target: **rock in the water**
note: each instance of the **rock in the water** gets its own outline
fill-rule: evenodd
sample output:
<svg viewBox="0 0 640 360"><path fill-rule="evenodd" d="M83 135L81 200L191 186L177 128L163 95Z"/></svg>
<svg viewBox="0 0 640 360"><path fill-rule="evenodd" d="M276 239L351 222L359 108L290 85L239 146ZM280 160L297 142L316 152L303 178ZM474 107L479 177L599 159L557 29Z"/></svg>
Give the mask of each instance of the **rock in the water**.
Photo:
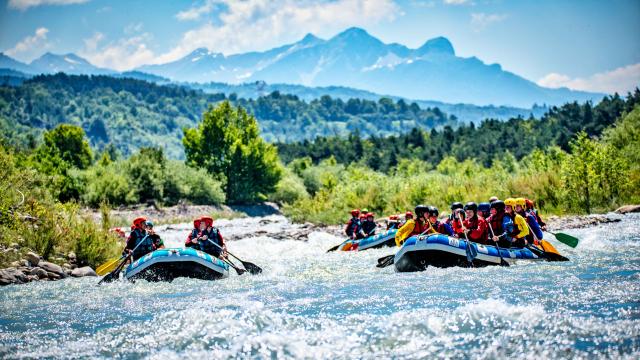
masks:
<svg viewBox="0 0 640 360"><path fill-rule="evenodd" d="M640 212L640 205L625 205L614 211L617 213L624 214L631 213L635 213Z"/></svg>
<svg viewBox="0 0 640 360"><path fill-rule="evenodd" d="M62 278L63 277L58 274L53 272L47 272L47 277L51 280L58 280Z"/></svg>
<svg viewBox="0 0 640 360"><path fill-rule="evenodd" d="M98 276L97 275L94 270L90 267L86 266L84 267L74 269L71 273L71 276L76 277L94 276Z"/></svg>
<svg viewBox="0 0 640 360"><path fill-rule="evenodd" d="M26 276L27 282L30 282L39 280L39 277L34 275L28 275Z"/></svg>
<svg viewBox="0 0 640 360"><path fill-rule="evenodd" d="M58 265L46 261L42 261L39 263L39 267L40 267L47 271L47 272L54 273L62 277L66 277L66 274L63 268Z"/></svg>
<svg viewBox="0 0 640 360"><path fill-rule="evenodd" d="M39 255L33 252L28 252L25 256L28 261L30 262L31 266L38 266L39 261L40 263L40 259Z"/></svg>
<svg viewBox="0 0 640 360"><path fill-rule="evenodd" d="M41 279L47 278L48 276L47 271L39 267L36 267L32 269L31 268L30 275L36 276Z"/></svg>

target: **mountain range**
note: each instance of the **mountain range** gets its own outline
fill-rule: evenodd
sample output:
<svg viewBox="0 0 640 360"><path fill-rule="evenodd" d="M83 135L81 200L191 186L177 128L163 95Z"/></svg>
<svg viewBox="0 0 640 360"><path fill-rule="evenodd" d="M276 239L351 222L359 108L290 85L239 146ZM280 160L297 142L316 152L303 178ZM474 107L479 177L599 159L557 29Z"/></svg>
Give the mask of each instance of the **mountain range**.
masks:
<svg viewBox="0 0 640 360"><path fill-rule="evenodd" d="M301 85L309 87L324 87L337 86L354 88L392 96L449 103L463 103L481 105L503 105L530 108L535 104L557 105L572 101L598 101L604 95L571 90L564 88L556 89L544 88L524 78L505 70L498 64L486 64L475 57L458 57L449 39L439 37L426 41L420 48L412 49L397 43L386 44L359 28L350 28L327 40L309 34L297 42L261 52L250 52L226 56L203 48L197 49L181 59L169 63L140 66L136 71L167 78L173 81L205 83L210 82L234 84L262 82ZM64 72L71 74L119 74L115 71L97 67L75 54L58 55L47 53L27 65L0 53L0 68L12 69L31 74Z"/></svg>

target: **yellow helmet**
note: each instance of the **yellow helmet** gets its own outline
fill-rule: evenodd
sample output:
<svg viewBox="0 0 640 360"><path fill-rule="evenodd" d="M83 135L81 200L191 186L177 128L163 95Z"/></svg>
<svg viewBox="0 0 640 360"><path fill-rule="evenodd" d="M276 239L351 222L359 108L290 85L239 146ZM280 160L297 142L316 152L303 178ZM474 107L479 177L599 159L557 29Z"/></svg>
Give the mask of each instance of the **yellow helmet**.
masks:
<svg viewBox="0 0 640 360"><path fill-rule="evenodd" d="M515 204L518 205L519 205L523 208L525 208L526 205L525 198L516 198L515 200Z"/></svg>
<svg viewBox="0 0 640 360"><path fill-rule="evenodd" d="M509 206L514 207L516 204L516 199L512 198L508 198L504 200L504 202L505 206Z"/></svg>

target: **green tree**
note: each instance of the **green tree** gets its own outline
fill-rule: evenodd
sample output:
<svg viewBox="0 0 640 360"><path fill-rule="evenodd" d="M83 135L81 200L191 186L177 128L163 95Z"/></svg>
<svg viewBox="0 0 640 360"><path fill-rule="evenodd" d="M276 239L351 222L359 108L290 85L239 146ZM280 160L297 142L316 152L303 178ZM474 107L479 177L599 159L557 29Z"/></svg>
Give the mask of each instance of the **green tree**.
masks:
<svg viewBox="0 0 640 360"><path fill-rule="evenodd" d="M229 202L250 202L266 199L266 195L273 192L282 174L282 170L275 147L265 142L260 136L257 120L241 107L232 107L228 101L224 101L216 107L210 107L208 111L204 113L203 120L197 128L184 129L183 143L187 160L187 164L193 167L202 167L218 179L226 181L225 189L226 197Z"/></svg>
<svg viewBox="0 0 640 360"><path fill-rule="evenodd" d="M81 169L85 169L91 164L92 158L92 154L89 144L86 139L83 129L77 126L65 124L62 124L44 134L44 142L40 147L37 154L39 161L43 163L49 162L53 169L63 167L73 167Z"/></svg>

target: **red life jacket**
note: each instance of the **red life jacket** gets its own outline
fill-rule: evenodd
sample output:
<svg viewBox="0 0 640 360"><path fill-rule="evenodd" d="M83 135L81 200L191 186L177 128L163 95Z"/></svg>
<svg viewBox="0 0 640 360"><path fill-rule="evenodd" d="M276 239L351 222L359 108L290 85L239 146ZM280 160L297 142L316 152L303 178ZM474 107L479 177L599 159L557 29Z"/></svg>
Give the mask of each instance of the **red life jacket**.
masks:
<svg viewBox="0 0 640 360"><path fill-rule="evenodd" d="M431 226L422 220L417 219L415 222L415 225L413 230L410 236L419 235L425 232L425 231Z"/></svg>

